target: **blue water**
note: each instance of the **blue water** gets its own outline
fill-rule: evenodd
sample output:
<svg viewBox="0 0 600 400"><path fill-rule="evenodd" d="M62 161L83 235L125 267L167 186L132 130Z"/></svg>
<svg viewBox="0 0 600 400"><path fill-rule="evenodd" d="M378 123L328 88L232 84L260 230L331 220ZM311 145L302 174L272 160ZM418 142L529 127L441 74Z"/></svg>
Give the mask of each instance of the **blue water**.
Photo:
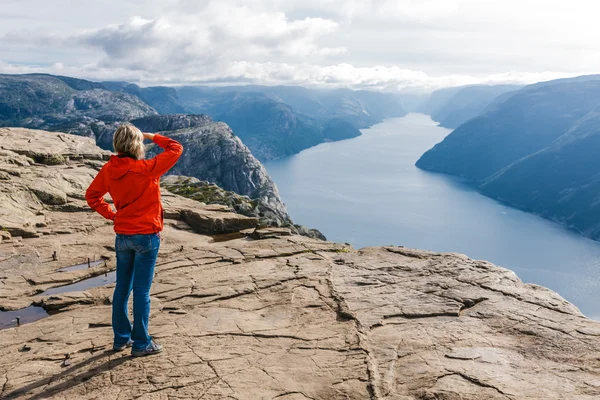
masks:
<svg viewBox="0 0 600 400"><path fill-rule="evenodd" d="M421 154L443 139L451 131L440 127L426 115L410 114L404 118L390 119L363 131L362 137L344 141L319 145L294 156L267 163L266 168L276 183L290 214L296 223L321 230L329 240L349 243L358 248L373 245L396 245L445 252L460 252L476 259L483 259L515 271L522 280L551 288L576 305L589 317L600 320L600 243L587 239L556 224L533 215L508 207L481 195L470 186L454 178L417 169L414 165Z"/></svg>

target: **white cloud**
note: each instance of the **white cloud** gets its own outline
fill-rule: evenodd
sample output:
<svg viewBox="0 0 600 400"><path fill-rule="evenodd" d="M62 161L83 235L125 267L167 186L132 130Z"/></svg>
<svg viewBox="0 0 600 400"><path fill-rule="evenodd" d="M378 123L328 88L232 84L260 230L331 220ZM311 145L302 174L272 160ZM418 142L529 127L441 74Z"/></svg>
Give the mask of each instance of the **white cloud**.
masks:
<svg viewBox="0 0 600 400"><path fill-rule="evenodd" d="M430 89L458 84L531 82L597 71L600 67L600 28L595 17L600 5L588 0L573 0L568 4L554 0L507 0L500 2L469 0L268 0L253 2L234 0L153 0L105 1L103 7L79 7L66 0L54 0L51 6L40 0L23 0L18 7L0 12L0 72L50 72L95 79L123 79L145 84L209 83L250 83L387 88L413 88ZM27 6L27 16L18 13Z"/></svg>

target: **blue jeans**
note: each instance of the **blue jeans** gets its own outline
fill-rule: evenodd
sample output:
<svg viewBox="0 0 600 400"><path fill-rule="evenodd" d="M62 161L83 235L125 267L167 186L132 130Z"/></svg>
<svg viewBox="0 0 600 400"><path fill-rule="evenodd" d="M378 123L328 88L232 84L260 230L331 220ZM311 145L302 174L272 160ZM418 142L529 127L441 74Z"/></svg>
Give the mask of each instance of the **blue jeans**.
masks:
<svg viewBox="0 0 600 400"><path fill-rule="evenodd" d="M154 274L155 265L160 245L160 234L154 234L116 235L115 246L117 258L117 279L113 297L112 310L112 324L114 335L114 345L119 346L127 343L129 339L133 340L133 350L139 350L144 349L150 344L151 338L148 333L148 325L150 309L150 290ZM129 295L133 289L133 328L128 317L128 305Z"/></svg>

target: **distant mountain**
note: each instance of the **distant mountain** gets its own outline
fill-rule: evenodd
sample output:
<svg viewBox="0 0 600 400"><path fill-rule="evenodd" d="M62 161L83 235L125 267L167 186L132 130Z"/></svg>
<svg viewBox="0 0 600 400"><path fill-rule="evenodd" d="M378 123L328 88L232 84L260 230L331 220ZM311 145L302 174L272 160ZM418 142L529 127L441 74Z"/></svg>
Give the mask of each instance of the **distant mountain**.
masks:
<svg viewBox="0 0 600 400"><path fill-rule="evenodd" d="M404 110L411 113L414 112L419 113L423 112L422 109L424 103L430 98L431 94L423 92L415 92L404 90L397 93L395 93L395 97L399 100L402 105Z"/></svg>
<svg viewBox="0 0 600 400"><path fill-rule="evenodd" d="M260 160L269 160L295 154L305 149L324 142L352 138L360 135L358 128L380 121L374 117L360 117L348 106L339 105L337 109L332 108L330 113L326 112L322 106L313 104L308 99L301 108L311 113L310 115L299 110L274 93L273 89L262 87L250 87L235 91L227 91L233 88L196 88L186 87L178 91L181 101L190 111L211 115L214 119L226 122ZM287 93L296 92L306 94L311 92L307 89L283 87ZM383 114L392 116L391 110L378 111L378 117ZM347 102L355 107L361 102ZM302 105L302 101L295 99L296 105ZM250 91L251 89L265 90L261 92Z"/></svg>
<svg viewBox="0 0 600 400"><path fill-rule="evenodd" d="M111 150L112 135L119 123L149 115L164 114L210 114L214 119L227 122L260 160L269 160L290 155L324 142L351 138L361 135L359 130L389 117L402 116L406 114L400 100L392 94L365 91L312 89L285 86L185 87L177 89L162 86L144 88L125 82L93 82L74 78L41 74L0 75L0 126L16 126L66 132L95 138L98 145Z"/></svg>
<svg viewBox="0 0 600 400"><path fill-rule="evenodd" d="M596 107L600 102L600 81L568 82L552 85L534 85L521 90L496 107L458 127L440 143L423 155L417 163L418 167L429 170L449 173L478 181L482 180L521 158L543 149L572 127L574 123Z"/></svg>
<svg viewBox="0 0 600 400"><path fill-rule="evenodd" d="M205 103L207 94L211 92L217 92L224 93L228 92L241 93L249 92L265 94L288 105L296 112L318 120L340 119L351 123L358 129L366 128L387 118L405 116L406 112L401 101L396 94L361 90L337 89L312 89L296 86L263 86L252 85L248 86L235 86L216 88L199 87L199 88L184 87L178 90L180 97L185 105L190 107Z"/></svg>
<svg viewBox="0 0 600 400"><path fill-rule="evenodd" d="M417 107L417 111L431 116L436 113L440 109L444 107L453 96L466 86L460 86L458 87L452 87L444 88L434 91Z"/></svg>
<svg viewBox="0 0 600 400"><path fill-rule="evenodd" d="M124 82L102 82L102 84L107 90L116 91L127 93L136 96L156 110L159 114L170 114L187 113L187 110L181 102L175 89L170 87L159 86L142 88L137 85Z"/></svg>
<svg viewBox="0 0 600 400"><path fill-rule="evenodd" d="M580 77L575 79L552 81L528 86L499 103L491 106L480 116L458 127L440 143L423 155L417 163L418 167L428 170L452 174L468 178L478 185L482 193L523 209L560 222L600 241L600 156L600 79Z"/></svg>
<svg viewBox="0 0 600 400"><path fill-rule="evenodd" d="M576 122L570 130L544 149L521 159L498 172L485 181L481 186L481 192L523 209L529 210L578 230L587 236L600 240L600 108L597 108Z"/></svg>
<svg viewBox="0 0 600 400"><path fill-rule="evenodd" d="M27 75L0 75L0 126L12 126L65 132L95 138L98 144L105 149L111 148L112 134L120 122L158 113L137 97L130 94L106 90L102 84L74 78L41 74L29 74Z"/></svg>
<svg viewBox="0 0 600 400"><path fill-rule="evenodd" d="M442 107L438 109L431 115L434 120L439 122L441 126L453 129L473 118L479 115L499 96L505 94L509 94L522 88L524 86L514 85L498 85L488 86L479 85L475 86L470 86L463 88L453 95L450 98Z"/></svg>
<svg viewBox="0 0 600 400"><path fill-rule="evenodd" d="M522 88L524 86L514 85L474 85L437 90L433 93L429 99L420 107L420 111L425 113L431 115L432 119L439 122L441 126L453 129L482 113L497 97L508 92L513 92Z"/></svg>

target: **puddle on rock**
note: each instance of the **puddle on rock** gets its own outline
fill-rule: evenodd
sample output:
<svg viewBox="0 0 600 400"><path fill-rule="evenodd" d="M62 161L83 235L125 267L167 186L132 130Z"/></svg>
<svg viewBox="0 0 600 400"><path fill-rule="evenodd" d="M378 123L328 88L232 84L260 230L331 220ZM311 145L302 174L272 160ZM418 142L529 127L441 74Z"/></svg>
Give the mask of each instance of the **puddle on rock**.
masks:
<svg viewBox="0 0 600 400"><path fill-rule="evenodd" d="M101 260L89 261L84 263L58 269L57 272L67 272L81 270L96 266L101 264L108 260L109 259L103 258L99 259Z"/></svg>
<svg viewBox="0 0 600 400"><path fill-rule="evenodd" d="M85 279L75 283L67 285L51 288L40 294L37 296L43 296L52 295L70 292L74 292L83 291L87 289L108 285L116 282L116 271L112 271L105 275L104 274Z"/></svg>
<svg viewBox="0 0 600 400"><path fill-rule="evenodd" d="M15 311L0 311L0 329L4 329L17 326L17 316L19 319L20 325L21 325L39 320L49 316L49 315L42 307L32 306L31 306Z"/></svg>

